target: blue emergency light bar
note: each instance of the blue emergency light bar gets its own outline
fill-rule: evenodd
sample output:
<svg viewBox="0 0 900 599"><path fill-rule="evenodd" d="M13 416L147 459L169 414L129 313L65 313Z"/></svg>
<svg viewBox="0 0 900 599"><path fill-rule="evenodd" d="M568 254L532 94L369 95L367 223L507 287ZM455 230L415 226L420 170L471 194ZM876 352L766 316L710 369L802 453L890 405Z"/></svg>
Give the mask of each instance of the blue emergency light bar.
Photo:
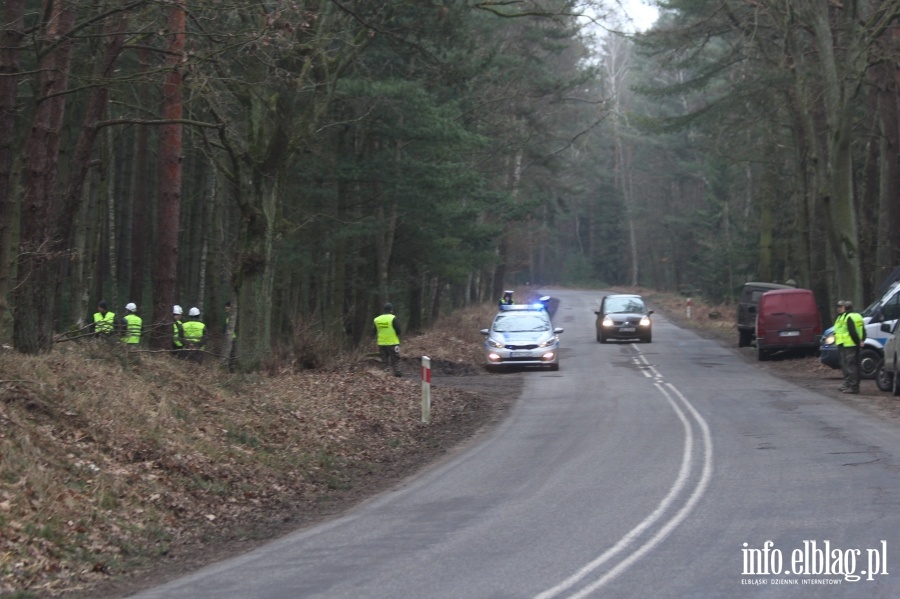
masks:
<svg viewBox="0 0 900 599"><path fill-rule="evenodd" d="M546 306L542 303L538 302L531 304L515 304L501 305L500 308L501 311L516 310L545 310Z"/></svg>

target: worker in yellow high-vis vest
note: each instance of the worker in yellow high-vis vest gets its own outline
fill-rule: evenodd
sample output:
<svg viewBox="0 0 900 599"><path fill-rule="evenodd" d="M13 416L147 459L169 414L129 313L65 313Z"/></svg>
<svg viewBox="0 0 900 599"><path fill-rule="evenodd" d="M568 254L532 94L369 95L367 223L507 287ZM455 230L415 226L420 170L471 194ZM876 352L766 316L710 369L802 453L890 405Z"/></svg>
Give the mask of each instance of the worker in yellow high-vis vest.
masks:
<svg viewBox="0 0 900 599"><path fill-rule="evenodd" d="M181 359L185 359L187 355L183 352L184 346L184 330L182 321L183 315L183 308L179 305L173 305L173 326L172 349L174 355Z"/></svg>
<svg viewBox="0 0 900 599"><path fill-rule="evenodd" d="M383 305L383 313L374 319L374 323L377 337L377 343L382 361L386 368L391 367L395 376L401 376L400 366L399 368L400 336L401 333L400 326L394 313L394 307L390 302Z"/></svg>
<svg viewBox="0 0 900 599"><path fill-rule="evenodd" d="M835 345L837 346L841 356L841 362L844 378L839 390L845 393L858 394L860 377L859 372L859 361L860 349L865 338L864 322L861 315L853 310L852 302L848 300L842 300L837 303L838 316L834 324Z"/></svg>
<svg viewBox="0 0 900 599"><path fill-rule="evenodd" d="M140 344L142 332L142 319L136 313L137 308L135 303L129 302L125 307L126 313L121 322L121 327L124 333L120 340L132 347Z"/></svg>
<svg viewBox="0 0 900 599"><path fill-rule="evenodd" d="M188 319L182 324L184 336L182 340L186 353L187 359L198 363L202 363L207 340L206 326L200 319L200 310L196 307L191 307L188 313Z"/></svg>
<svg viewBox="0 0 900 599"><path fill-rule="evenodd" d="M115 314L108 310L108 303L104 300L98 301L97 311L93 316L93 329L96 337L109 338L114 331L115 323Z"/></svg>

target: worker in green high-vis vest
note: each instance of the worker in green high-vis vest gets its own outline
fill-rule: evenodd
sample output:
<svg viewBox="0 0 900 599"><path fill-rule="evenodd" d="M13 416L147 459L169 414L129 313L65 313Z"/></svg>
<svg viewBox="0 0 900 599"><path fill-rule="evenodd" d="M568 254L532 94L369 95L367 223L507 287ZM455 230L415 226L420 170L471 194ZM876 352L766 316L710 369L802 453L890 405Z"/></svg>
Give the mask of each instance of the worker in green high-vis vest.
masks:
<svg viewBox="0 0 900 599"><path fill-rule="evenodd" d="M400 337L400 326L394 313L394 307L390 302L383 305L383 313L374 319L374 323L377 337L377 343L382 362L386 368L391 368L395 376L402 376L399 365Z"/></svg>
<svg viewBox="0 0 900 599"><path fill-rule="evenodd" d="M191 307L188 313L188 319L182 325L184 336L182 340L186 354L188 360L198 363L202 363L207 340L207 333L205 324L200 319L200 310L196 307Z"/></svg>
<svg viewBox="0 0 900 599"><path fill-rule="evenodd" d="M104 300L100 300L97 307L97 311L93 316L93 328L95 336L105 338L109 338L114 331L115 323L115 314L108 310L108 303Z"/></svg>
<svg viewBox="0 0 900 599"><path fill-rule="evenodd" d="M142 331L142 319L136 314L137 308L135 303L131 302L125 305L126 314L122 319L120 325L124 333L120 340L132 347L139 345L141 341Z"/></svg>

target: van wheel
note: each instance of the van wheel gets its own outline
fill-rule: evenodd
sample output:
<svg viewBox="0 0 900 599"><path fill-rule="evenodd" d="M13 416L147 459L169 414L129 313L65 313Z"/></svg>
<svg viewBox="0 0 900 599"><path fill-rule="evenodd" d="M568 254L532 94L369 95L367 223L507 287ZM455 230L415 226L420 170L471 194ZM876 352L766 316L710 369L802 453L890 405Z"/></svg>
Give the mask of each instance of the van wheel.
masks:
<svg viewBox="0 0 900 599"><path fill-rule="evenodd" d="M892 387L891 391L893 396L900 396L900 376L897 375L896 366L897 368L896 359L894 364L895 368L894 375L892 379Z"/></svg>
<svg viewBox="0 0 900 599"><path fill-rule="evenodd" d="M769 355L768 351L758 347L757 351L758 355L758 361L764 361L768 360L769 356Z"/></svg>
<svg viewBox="0 0 900 599"><path fill-rule="evenodd" d="M859 360L859 373L861 379L875 379L879 367L883 362L883 358L878 351L867 346L860 351Z"/></svg>
<svg viewBox="0 0 900 599"><path fill-rule="evenodd" d="M743 331L742 329L739 333L738 347L746 347L751 345L752 339L752 335L750 331Z"/></svg>
<svg viewBox="0 0 900 599"><path fill-rule="evenodd" d="M884 392L892 392L895 387L894 382L895 377L893 373L886 372L883 363L878 369L876 373L875 380L878 389Z"/></svg>

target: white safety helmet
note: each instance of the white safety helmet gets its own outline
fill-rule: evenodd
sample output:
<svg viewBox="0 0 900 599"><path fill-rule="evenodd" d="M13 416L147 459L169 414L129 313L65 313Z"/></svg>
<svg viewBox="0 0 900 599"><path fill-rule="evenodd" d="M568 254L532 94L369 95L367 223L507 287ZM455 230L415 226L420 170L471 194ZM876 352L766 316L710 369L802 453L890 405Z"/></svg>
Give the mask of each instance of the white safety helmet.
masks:
<svg viewBox="0 0 900 599"><path fill-rule="evenodd" d="M173 308L173 314L176 315L181 315L183 314L183 310L181 306L179 305L174 305Z"/></svg>
<svg viewBox="0 0 900 599"><path fill-rule="evenodd" d="M199 316L200 314L200 310L196 307L191 307L189 311L188 315L192 317Z"/></svg>
<svg viewBox="0 0 900 599"><path fill-rule="evenodd" d="M136 304L132 302L130 302L126 304L125 309L128 311L135 312L136 310Z"/></svg>

